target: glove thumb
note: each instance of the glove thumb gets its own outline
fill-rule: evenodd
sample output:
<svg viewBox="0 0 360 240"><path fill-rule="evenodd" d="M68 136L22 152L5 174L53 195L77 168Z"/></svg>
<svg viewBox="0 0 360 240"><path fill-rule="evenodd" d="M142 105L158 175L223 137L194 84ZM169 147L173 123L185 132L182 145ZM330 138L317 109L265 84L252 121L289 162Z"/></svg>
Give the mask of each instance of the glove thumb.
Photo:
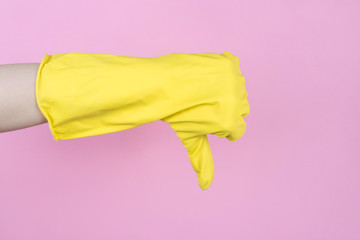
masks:
<svg viewBox="0 0 360 240"><path fill-rule="evenodd" d="M207 135L203 135L190 137L186 137L184 132L176 132L177 136L178 136L188 152L188 156L191 163L192 167L195 171L198 177L198 183L202 190L206 190L212 183L214 175L214 166L213 159Z"/></svg>

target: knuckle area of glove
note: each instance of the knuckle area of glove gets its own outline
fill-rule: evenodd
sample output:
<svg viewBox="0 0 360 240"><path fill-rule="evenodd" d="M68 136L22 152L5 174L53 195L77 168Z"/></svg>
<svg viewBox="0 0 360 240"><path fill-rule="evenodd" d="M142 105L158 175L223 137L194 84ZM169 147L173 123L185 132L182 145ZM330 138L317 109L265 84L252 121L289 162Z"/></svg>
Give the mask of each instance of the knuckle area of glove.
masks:
<svg viewBox="0 0 360 240"><path fill-rule="evenodd" d="M236 124L236 118L237 114L236 109L235 110L237 104L233 100L229 99L231 100L224 100L220 102L220 108L217 120L217 127L219 131L231 132Z"/></svg>
<svg viewBox="0 0 360 240"><path fill-rule="evenodd" d="M241 75L237 71L233 61L227 58L224 58L224 65L221 82L219 86L219 94L217 99L219 103L218 108L218 117L217 122L218 130L228 133L232 132L236 126L237 121L240 109L241 109L241 100L240 100L242 92L241 83L240 79Z"/></svg>

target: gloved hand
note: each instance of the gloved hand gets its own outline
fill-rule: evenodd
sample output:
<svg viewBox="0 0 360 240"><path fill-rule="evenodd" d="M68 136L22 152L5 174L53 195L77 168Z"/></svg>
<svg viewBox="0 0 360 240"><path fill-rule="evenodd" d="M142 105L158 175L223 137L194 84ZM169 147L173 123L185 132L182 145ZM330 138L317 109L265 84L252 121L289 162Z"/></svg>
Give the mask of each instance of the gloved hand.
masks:
<svg viewBox="0 0 360 240"><path fill-rule="evenodd" d="M214 175L214 166L207 134L214 134L232 141L239 139L245 133L246 125L244 119L249 113L249 105L247 101L247 93L245 89L245 81L239 69L239 59L227 51L221 54L210 53L192 54L174 53L162 56L145 58L103 54L87 53L68 53L45 55L39 67L36 83L36 97L39 108L48 121L50 129L55 141L85 137L121 131L159 120L168 122L187 150L193 168L198 176L199 185L204 191L211 185Z"/></svg>

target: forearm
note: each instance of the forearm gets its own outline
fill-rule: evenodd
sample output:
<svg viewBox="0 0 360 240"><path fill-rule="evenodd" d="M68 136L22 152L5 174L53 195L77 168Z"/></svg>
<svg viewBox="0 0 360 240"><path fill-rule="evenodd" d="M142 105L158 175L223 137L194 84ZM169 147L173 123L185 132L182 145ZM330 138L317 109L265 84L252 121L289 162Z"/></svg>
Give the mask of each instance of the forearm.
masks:
<svg viewBox="0 0 360 240"><path fill-rule="evenodd" d="M47 122L46 118L43 115L37 105L35 88L37 73L40 63L20 63L18 64L10 64L0 65L0 132L10 131L29 127Z"/></svg>

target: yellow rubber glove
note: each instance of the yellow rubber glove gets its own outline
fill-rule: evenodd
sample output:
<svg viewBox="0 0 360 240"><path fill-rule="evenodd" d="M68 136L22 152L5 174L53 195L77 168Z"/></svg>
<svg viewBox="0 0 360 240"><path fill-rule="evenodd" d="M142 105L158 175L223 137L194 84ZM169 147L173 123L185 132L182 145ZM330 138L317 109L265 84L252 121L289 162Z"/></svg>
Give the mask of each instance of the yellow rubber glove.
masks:
<svg viewBox="0 0 360 240"><path fill-rule="evenodd" d="M38 106L48 121L50 129L55 141L92 136L126 130L148 123L160 120L168 122L187 150L192 166L198 177L199 186L204 190L211 185L214 175L214 165L207 134L214 134L232 141L239 139L245 132L246 124L243 118L249 114L249 107L245 85L245 81L240 71L238 58L229 52L225 52L221 54L211 53L192 54L176 53L155 57L133 57L116 55L89 53L68 53L45 55L40 65L36 81L36 97Z"/></svg>

